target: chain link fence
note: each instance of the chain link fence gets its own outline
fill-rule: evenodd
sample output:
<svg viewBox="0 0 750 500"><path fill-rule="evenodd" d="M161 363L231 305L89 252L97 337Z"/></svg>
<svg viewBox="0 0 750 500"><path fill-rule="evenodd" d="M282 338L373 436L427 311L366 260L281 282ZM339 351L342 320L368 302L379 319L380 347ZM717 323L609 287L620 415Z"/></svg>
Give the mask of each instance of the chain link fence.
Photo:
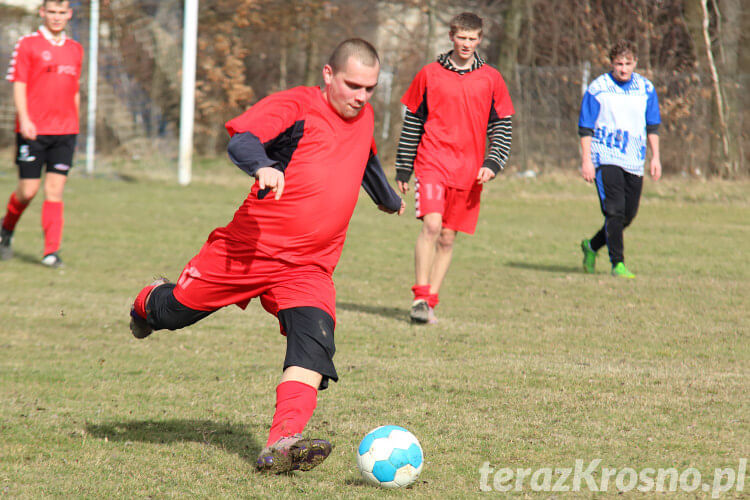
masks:
<svg viewBox="0 0 750 500"><path fill-rule="evenodd" d="M586 84L608 69L602 68L590 70L582 67L519 67L515 75L506 79L515 103L513 157L511 163L520 169L538 172L556 168L574 169L580 166L579 140L577 126L581 100ZM661 143L661 159L665 172L700 176L708 174L707 169L719 146L717 127L713 122L714 114L710 75L697 73L673 73L656 71L643 74L655 84L659 98L662 123L659 130ZM739 123L736 130L745 131L743 113L737 113L734 117ZM746 152L750 137L746 133L737 141ZM742 80L735 87L747 89L748 75L743 75ZM747 97L745 101L743 107L747 107ZM747 160L743 171L747 171Z"/></svg>
<svg viewBox="0 0 750 500"><path fill-rule="evenodd" d="M183 3L177 0L114 0L102 3L100 15L96 127L97 166L104 165L111 169L128 169L135 163L147 162L149 169L166 173L176 169L178 144L179 105ZM86 148L89 38L89 2L72 0L70 4L74 13L66 31L68 35L82 44L85 51L81 80L81 124L78 145L78 165ZM1 7L3 15L0 24L0 66L5 70L8 66L13 49L19 37L35 31L41 23L36 13ZM0 147L10 147L15 143L15 113L12 95L12 84L6 82L0 89Z"/></svg>
<svg viewBox="0 0 750 500"><path fill-rule="evenodd" d="M96 140L98 169L103 166L120 174L129 174L129 169L142 168L164 175L175 173L177 161L183 2L176 0L112 0L102 3L101 14ZM505 75L515 107L512 154L509 169L540 173L554 169L577 169L580 162L577 124L580 101L585 84L607 69L576 67L520 67L511 75ZM655 83L660 100L663 124L661 128L662 160L665 172L704 175L716 148L710 77L701 74L652 72L645 75ZM409 70L401 69L386 90L382 84L373 101L379 121L377 125L379 149L386 165L392 163L400 128L401 107L398 101L417 68L409 66ZM39 24L37 14L0 6L0 67L7 68L17 38L35 30ZM246 83L254 90L254 101L273 89L268 84L269 76L278 72L280 64L271 46L262 50L268 57L245 58ZM0 146L9 149L15 141L12 84L0 85ZM74 16L69 26L69 35L82 43L88 56L88 0L72 0ZM86 59L81 84L82 121L79 139L79 166L85 149L87 72ZM741 172L747 172L748 137L742 112L733 114L743 135L738 142L741 150ZM730 86L737 89L739 109L747 109L749 74ZM225 116L218 116L202 127L214 127L221 138ZM302 84L291 70L286 78L289 87ZM215 155L223 146L215 144L201 153ZM12 169L12 160L8 157L0 169ZM202 40L210 40L205 26L201 26ZM318 54L321 66L328 54Z"/></svg>

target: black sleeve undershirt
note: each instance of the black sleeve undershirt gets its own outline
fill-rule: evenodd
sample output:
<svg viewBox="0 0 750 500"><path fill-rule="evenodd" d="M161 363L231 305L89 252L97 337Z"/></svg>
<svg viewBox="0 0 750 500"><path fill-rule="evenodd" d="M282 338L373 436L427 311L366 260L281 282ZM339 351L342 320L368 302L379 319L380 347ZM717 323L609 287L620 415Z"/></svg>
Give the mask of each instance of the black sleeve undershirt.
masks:
<svg viewBox="0 0 750 500"><path fill-rule="evenodd" d="M371 155L367 164L362 182L362 186L377 206L385 206L389 210L396 212L401 208L402 201L400 197L388 182L381 165L376 155Z"/></svg>
<svg viewBox="0 0 750 500"><path fill-rule="evenodd" d="M256 172L261 168L268 167L273 167L283 172L283 169L279 162L272 160L267 156L265 149L259 138L250 132L245 132L236 134L230 139L227 151L231 161L243 171L251 176L255 176Z"/></svg>

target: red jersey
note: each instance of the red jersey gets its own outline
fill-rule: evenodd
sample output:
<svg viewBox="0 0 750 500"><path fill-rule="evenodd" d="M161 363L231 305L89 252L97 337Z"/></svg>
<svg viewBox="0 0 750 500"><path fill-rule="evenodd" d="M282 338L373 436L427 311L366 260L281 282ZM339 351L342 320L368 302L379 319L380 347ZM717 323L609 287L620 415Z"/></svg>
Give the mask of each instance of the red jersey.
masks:
<svg viewBox="0 0 750 500"><path fill-rule="evenodd" d="M486 64L477 69L462 74L445 68L437 61L422 67L401 100L410 112L425 118L424 130L414 163L415 175L419 178L439 178L449 186L459 189L470 189L476 185L476 177L485 157L486 133L490 118L504 118L512 115L514 111L510 96L502 76L497 70Z"/></svg>
<svg viewBox="0 0 750 500"><path fill-rule="evenodd" d="M6 80L13 82L27 83L27 104L29 116L36 127L38 135L54 135L75 134L79 133L79 121L78 110L74 98L79 90L79 80L82 66L83 50L81 44L63 35L59 41L55 41L46 27L41 27L37 32L20 38L13 52ZM16 132L20 131L17 119Z"/></svg>
<svg viewBox="0 0 750 500"><path fill-rule="evenodd" d="M273 193L258 199L259 186L257 181L227 227L217 229L211 236L227 240L227 252L240 259L253 256L268 257L294 265L315 265L332 274L341 254L349 222L356 204L365 171L373 150L374 112L368 103L354 119L345 120L326 102L319 87L299 87L274 94L261 100L244 113L225 124L230 135L248 132L258 137L271 157L286 157L285 186L281 198L275 201ZM233 275L243 270L227 270L227 275Z"/></svg>

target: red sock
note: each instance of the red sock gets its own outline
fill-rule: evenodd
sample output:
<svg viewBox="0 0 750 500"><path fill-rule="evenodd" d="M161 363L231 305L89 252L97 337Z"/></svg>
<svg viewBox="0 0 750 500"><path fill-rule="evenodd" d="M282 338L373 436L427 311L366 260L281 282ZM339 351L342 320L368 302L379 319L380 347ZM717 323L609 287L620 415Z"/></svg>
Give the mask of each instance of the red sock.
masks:
<svg viewBox="0 0 750 500"><path fill-rule="evenodd" d="M412 289L414 296L414 300L427 300L430 290L430 285L413 285Z"/></svg>
<svg viewBox="0 0 750 500"><path fill-rule="evenodd" d="M437 293L435 294L428 294L427 298L426 299L428 304L431 308L435 308L438 304L439 302L439 298Z"/></svg>
<svg viewBox="0 0 750 500"><path fill-rule="evenodd" d="M29 202L21 203L17 198L14 191L10 196L2 226L6 231L13 231L20 217L29 204Z"/></svg>
<svg viewBox="0 0 750 500"><path fill-rule="evenodd" d="M150 285L143 288L138 294L134 302L134 309L136 313L144 319L148 318L147 317L146 308L146 300L150 293L157 285Z"/></svg>
<svg viewBox="0 0 750 500"><path fill-rule="evenodd" d="M64 221L63 216L64 204L61 202L44 201L42 208L42 227L45 235L44 256L59 250L60 246Z"/></svg>
<svg viewBox="0 0 750 500"><path fill-rule="evenodd" d="M302 432L312 415L317 403L317 389L304 383L295 381L287 381L279 384L276 389L276 408L266 446L270 446L280 438Z"/></svg>

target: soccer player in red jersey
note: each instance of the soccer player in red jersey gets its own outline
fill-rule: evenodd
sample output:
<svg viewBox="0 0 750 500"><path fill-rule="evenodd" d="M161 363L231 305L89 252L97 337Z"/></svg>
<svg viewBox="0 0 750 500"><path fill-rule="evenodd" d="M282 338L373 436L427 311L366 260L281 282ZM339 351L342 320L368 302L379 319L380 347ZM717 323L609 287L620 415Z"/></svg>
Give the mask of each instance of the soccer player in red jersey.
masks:
<svg viewBox="0 0 750 500"><path fill-rule="evenodd" d="M64 30L73 13L67 0L45 0L39 10L43 23L37 32L19 39L12 57L7 77L13 84L14 101L17 114L16 132L17 136L16 163L19 170L19 180L17 188L10 196L0 230L0 260L10 259L13 255L11 242L16 224L40 188L42 167L46 165L44 188L45 200L42 207L42 224L45 240L42 264L57 268L63 264L58 254L63 232L63 191L72 162L79 126L79 83L83 54L82 46L65 35Z"/></svg>
<svg viewBox="0 0 750 500"><path fill-rule="evenodd" d="M377 84L380 64L376 50L365 40L349 39L337 46L323 72L325 87L298 87L268 96L225 125L231 137L228 148L229 158L242 170L256 179L251 191L228 225L214 230L198 254L185 267L175 285L160 279L140 291L131 310L131 332L138 338L144 338L154 330L183 328L232 303L244 309L252 298L259 297L263 307L278 318L287 346L282 377L276 389L276 407L266 447L257 458L257 468L264 472L280 473L292 470L308 470L322 462L332 450L329 441L302 437L302 433L316 406L318 391L326 388L330 379L339 380L334 365L335 289L331 278L342 249L361 185L380 208L389 213L403 213L404 203L387 181L377 158L373 140L374 116L369 100Z"/></svg>
<svg viewBox="0 0 750 500"><path fill-rule="evenodd" d="M413 171L415 175L416 217L422 220L422 228L417 239L415 251L415 284L412 288L414 298L410 313L413 323L433 323L437 321L434 310L439 300L439 291L451 261L454 241L458 231L473 234L477 223L482 187L502 169L510 153L512 102L501 74L485 63L476 50L482 39L482 19L471 13L461 13L451 20L449 35L454 48L419 71L401 100L406 109L396 160L396 179L400 191L405 194L409 188L408 182ZM488 137L491 145L485 157L485 145Z"/></svg>

